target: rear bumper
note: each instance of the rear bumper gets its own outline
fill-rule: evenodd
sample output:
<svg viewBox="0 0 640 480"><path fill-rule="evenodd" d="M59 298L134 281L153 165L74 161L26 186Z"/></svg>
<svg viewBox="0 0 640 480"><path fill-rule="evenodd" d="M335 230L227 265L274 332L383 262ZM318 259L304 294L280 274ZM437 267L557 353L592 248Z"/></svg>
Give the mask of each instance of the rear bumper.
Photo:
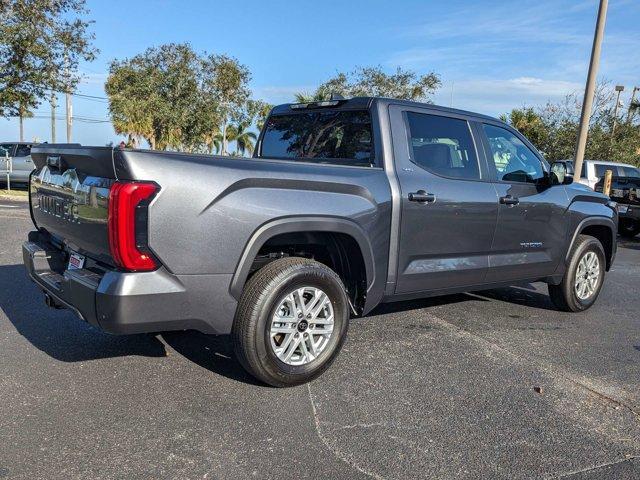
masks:
<svg viewBox="0 0 640 480"><path fill-rule="evenodd" d="M23 243L23 260L30 278L61 307L69 308L85 321L109 333L124 334L192 329L211 334L225 334L230 333L237 302L228 292L232 275L194 275L176 276L162 268L156 271L134 273L109 270L99 273L86 269L66 270L66 254L42 239L38 232L31 232L28 242Z"/></svg>

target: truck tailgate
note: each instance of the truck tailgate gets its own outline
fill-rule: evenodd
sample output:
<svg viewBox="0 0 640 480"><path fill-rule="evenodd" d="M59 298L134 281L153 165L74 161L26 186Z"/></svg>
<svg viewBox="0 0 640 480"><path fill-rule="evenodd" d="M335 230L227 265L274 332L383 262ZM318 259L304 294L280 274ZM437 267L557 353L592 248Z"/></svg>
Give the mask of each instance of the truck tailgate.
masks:
<svg viewBox="0 0 640 480"><path fill-rule="evenodd" d="M113 265L113 261L109 247L109 238L107 229L109 192L115 178L112 148L96 147L91 148L48 145L43 145L33 149L32 156L36 168L30 177L30 201L33 220L39 231L50 235L50 240L61 248L74 251L98 261Z"/></svg>

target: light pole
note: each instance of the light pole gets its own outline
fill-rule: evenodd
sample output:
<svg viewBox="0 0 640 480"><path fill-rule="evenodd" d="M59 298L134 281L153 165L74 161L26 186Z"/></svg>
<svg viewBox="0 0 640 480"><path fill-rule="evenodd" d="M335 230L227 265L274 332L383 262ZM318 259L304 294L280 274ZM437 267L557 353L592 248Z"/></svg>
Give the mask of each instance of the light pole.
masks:
<svg viewBox="0 0 640 480"><path fill-rule="evenodd" d="M614 110L614 115L611 139L612 143L615 136L615 132L617 124L617 119L618 109L620 105L620 96L622 92L623 90L624 92L624 86L620 85L616 85L618 86L615 86L615 90L617 93L616 102Z"/></svg>
<svg viewBox="0 0 640 480"><path fill-rule="evenodd" d="M577 143L574 157L574 174L579 181L583 163L592 106L595 88L596 79L599 63L602 41L606 19L608 0L600 0L596 26L591 54L591 58L588 73L583 103Z"/></svg>

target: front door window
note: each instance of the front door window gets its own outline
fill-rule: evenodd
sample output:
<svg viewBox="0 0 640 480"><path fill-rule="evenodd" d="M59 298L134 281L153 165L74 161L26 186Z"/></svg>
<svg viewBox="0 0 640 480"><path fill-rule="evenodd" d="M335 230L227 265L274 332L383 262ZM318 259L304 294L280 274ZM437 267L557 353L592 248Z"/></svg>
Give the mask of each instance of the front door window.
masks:
<svg viewBox="0 0 640 480"><path fill-rule="evenodd" d="M483 125L490 149L490 159L494 163L499 181L508 182L536 183L544 177L544 171L540 159L515 135L506 129L487 124Z"/></svg>

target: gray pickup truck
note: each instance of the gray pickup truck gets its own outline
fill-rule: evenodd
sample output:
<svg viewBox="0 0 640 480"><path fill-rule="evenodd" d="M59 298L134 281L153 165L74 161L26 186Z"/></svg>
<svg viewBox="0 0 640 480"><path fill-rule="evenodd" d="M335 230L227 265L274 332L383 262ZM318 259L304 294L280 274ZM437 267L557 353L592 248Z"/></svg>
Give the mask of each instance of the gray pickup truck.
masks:
<svg viewBox="0 0 640 480"><path fill-rule="evenodd" d="M152 151L57 145L34 146L32 156L36 167L30 178L30 209L35 227L23 247L24 262L31 278L44 292L48 306L72 308L83 320L107 332L118 334L193 329L210 334L230 334L239 361L253 376L276 387L300 384L319 376L336 357L345 339L350 316L366 315L380 303L536 281L548 282L551 299L560 310L578 312L593 305L616 253L617 207L607 197L572 182L565 163L548 164L527 139L507 125L491 117L438 106L379 98L357 98L275 106L266 122L251 159Z"/></svg>

